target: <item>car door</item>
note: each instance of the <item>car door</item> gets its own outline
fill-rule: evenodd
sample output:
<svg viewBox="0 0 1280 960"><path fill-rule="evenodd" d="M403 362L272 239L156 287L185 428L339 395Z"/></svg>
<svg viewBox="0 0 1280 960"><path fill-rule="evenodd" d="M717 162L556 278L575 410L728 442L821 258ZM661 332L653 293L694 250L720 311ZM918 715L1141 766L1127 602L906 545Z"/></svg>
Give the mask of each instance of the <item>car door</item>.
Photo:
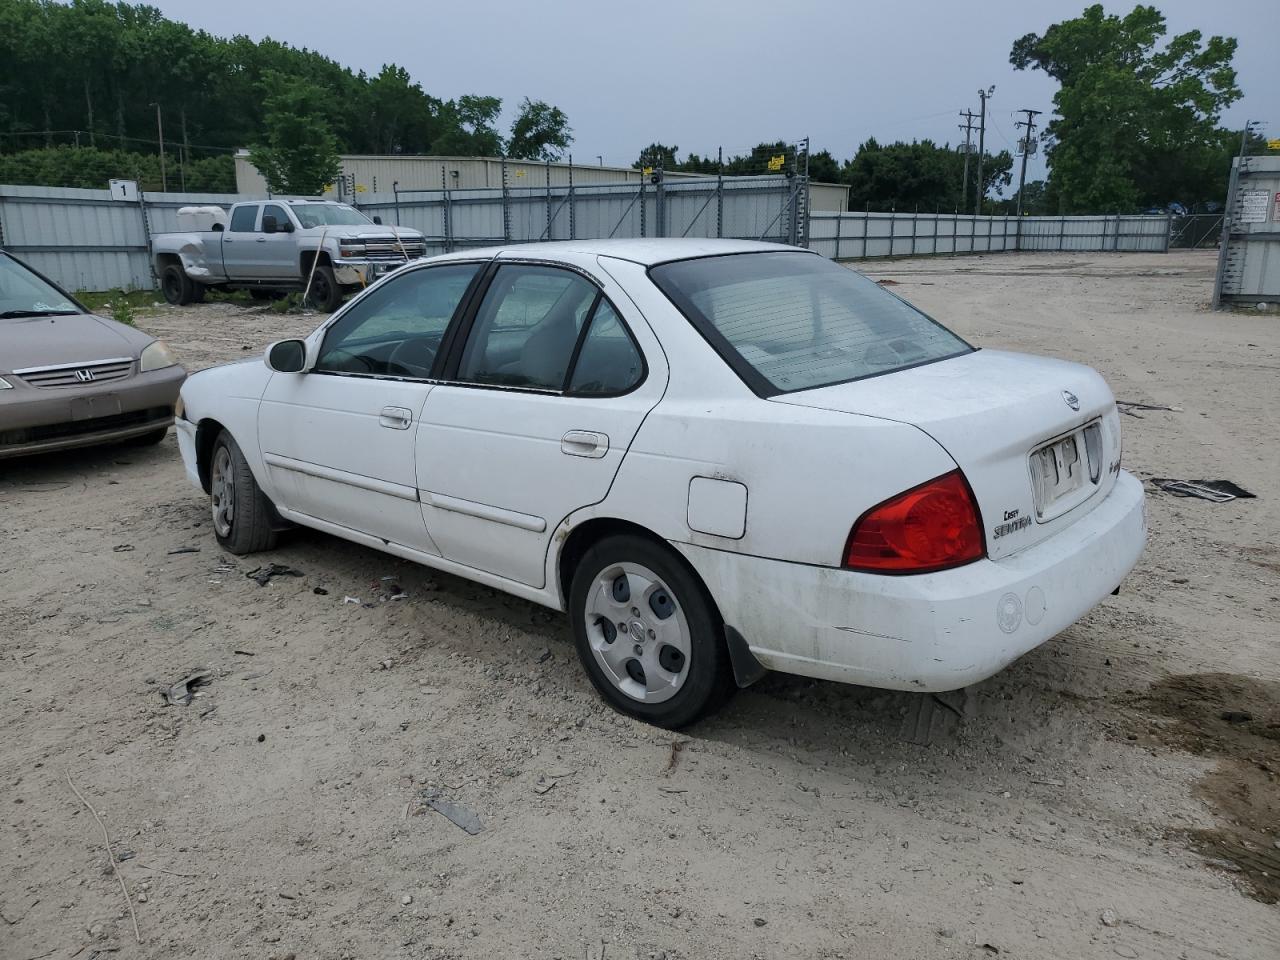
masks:
<svg viewBox="0 0 1280 960"><path fill-rule="evenodd" d="M430 379L444 334L482 266L476 263L453 263L405 270L391 277L355 301L324 330L312 368L302 374L273 374L259 409L259 441L273 495L284 509L427 553L439 554L426 530L419 505L414 444L419 415L432 388Z"/></svg>
<svg viewBox="0 0 1280 960"><path fill-rule="evenodd" d="M553 531L569 513L604 499L638 427L665 390L667 367L662 352L644 320L614 282L559 265L505 262L492 266L484 296L469 313L444 373L446 381L432 389L422 413L417 445L418 479L425 523L442 554L450 560L536 587L544 587L547 550Z"/></svg>
<svg viewBox="0 0 1280 960"><path fill-rule="evenodd" d="M253 278L253 261L258 233L258 222L261 204L247 203L237 205L233 208L230 221L226 230L222 235L222 251L224 269L229 279L246 279Z"/></svg>
<svg viewBox="0 0 1280 960"><path fill-rule="evenodd" d="M285 207L280 204L268 203L263 206L261 228L255 239L254 276L264 279L287 280L297 280L300 274L300 266L295 239L290 229L295 226ZM269 215L275 219L276 229L272 232L265 231L266 219Z"/></svg>

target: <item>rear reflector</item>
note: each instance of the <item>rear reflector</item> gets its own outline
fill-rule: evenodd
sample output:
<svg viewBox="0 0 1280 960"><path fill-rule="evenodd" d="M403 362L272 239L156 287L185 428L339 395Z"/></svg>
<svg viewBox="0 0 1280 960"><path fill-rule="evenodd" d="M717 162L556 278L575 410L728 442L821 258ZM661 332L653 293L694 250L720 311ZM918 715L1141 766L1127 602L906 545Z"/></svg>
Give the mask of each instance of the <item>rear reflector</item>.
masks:
<svg viewBox="0 0 1280 960"><path fill-rule="evenodd" d="M849 569L871 572L899 574L932 572L966 564L985 557L985 542L978 508L964 475L957 469L892 498L866 512L853 527L846 545L844 564Z"/></svg>

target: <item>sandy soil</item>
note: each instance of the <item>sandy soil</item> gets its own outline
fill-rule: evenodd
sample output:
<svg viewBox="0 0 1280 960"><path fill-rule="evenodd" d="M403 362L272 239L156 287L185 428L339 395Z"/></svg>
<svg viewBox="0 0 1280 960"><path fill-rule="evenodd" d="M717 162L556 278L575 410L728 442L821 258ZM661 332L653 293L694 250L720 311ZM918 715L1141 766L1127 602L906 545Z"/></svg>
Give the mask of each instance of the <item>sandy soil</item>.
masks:
<svg viewBox="0 0 1280 960"><path fill-rule="evenodd" d="M186 485L172 436L156 449L114 448L0 466L1 846L0 957L134 958L765 957L1277 958L1280 950L1275 878L1280 872L1277 627L1280 596L1279 326L1275 316L1209 313L1213 253L1162 255L1016 255L871 264L870 271L977 343L1076 358L1100 368L1120 399L1178 408L1126 417L1125 465L1143 477L1229 478L1259 496L1218 504L1150 492L1150 549L1118 596L963 699L897 694L775 676L742 693L721 715L676 738L603 709L576 661L563 618L517 600L321 535L299 531L262 558L230 558L213 543L203 497ZM215 304L143 317L194 368L237 357L316 322ZM102 815L145 942L138 944L99 829L70 784ZM484 831L470 836L422 802L431 790L477 813ZM157 691L200 667L213 675L188 706L167 706ZM260 587L244 574L272 560L304 572ZM409 598L383 602L395 583Z"/></svg>

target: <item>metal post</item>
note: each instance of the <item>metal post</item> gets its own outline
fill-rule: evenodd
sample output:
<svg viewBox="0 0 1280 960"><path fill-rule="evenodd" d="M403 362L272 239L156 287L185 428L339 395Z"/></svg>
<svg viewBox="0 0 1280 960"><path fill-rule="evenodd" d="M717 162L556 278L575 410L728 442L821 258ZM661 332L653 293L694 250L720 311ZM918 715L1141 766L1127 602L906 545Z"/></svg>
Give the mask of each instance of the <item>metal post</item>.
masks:
<svg viewBox="0 0 1280 960"><path fill-rule="evenodd" d="M508 162L505 154L501 160L502 188L503 239L505 243L511 241L511 221Z"/></svg>
<svg viewBox="0 0 1280 960"><path fill-rule="evenodd" d="M642 169L639 181L639 190L638 194L640 207L640 238L646 237L647 204L646 195L646 179Z"/></svg>
<svg viewBox="0 0 1280 960"><path fill-rule="evenodd" d="M160 156L160 165L162 177L162 192L167 192L167 182L162 122L160 103L155 103Z"/></svg>
<svg viewBox="0 0 1280 960"><path fill-rule="evenodd" d="M718 150L717 180L716 193L717 202L716 221L716 237L719 238L723 236L723 149L721 146Z"/></svg>
<svg viewBox="0 0 1280 960"><path fill-rule="evenodd" d="M933 229L932 236L931 255L937 255L939 224L939 213L936 207L933 222Z"/></svg>
<svg viewBox="0 0 1280 960"><path fill-rule="evenodd" d="M545 235L547 239L551 239L552 223L552 202L551 189L550 166L550 160L546 160L545 165L546 205L546 228Z"/></svg>
<svg viewBox="0 0 1280 960"><path fill-rule="evenodd" d="M450 209L450 193L447 183L447 175L443 164L441 169L443 202L442 210L443 220L444 245L446 253L453 251Z"/></svg>
<svg viewBox="0 0 1280 960"><path fill-rule="evenodd" d="M1060 216L1060 227L1058 239L1058 252L1062 252L1064 248L1065 232L1065 224L1066 216Z"/></svg>
<svg viewBox="0 0 1280 960"><path fill-rule="evenodd" d="M869 244L869 226L870 222L869 201L865 204L862 234L862 254L860 259L864 260L867 259Z"/></svg>
<svg viewBox="0 0 1280 960"><path fill-rule="evenodd" d="M396 223L397 227L401 225L401 219L399 201L398 179L393 182L393 188L394 204Z"/></svg>
<svg viewBox="0 0 1280 960"><path fill-rule="evenodd" d="M664 170L660 164L655 171L657 178L655 197L655 228L657 237L667 237L665 185Z"/></svg>
<svg viewBox="0 0 1280 960"><path fill-rule="evenodd" d="M138 194L138 201L149 272L152 279L152 286L155 287L158 279L155 272L153 260L151 256L151 233L149 225L149 220L144 191L139 187Z"/></svg>
<svg viewBox="0 0 1280 960"><path fill-rule="evenodd" d="M1161 252L1167 253L1170 248L1172 230L1173 218L1172 211L1166 212L1166 229L1164 235L1163 247Z"/></svg>
<svg viewBox="0 0 1280 960"><path fill-rule="evenodd" d="M918 203L915 207L915 211L912 220L911 247L911 256L915 256L916 252L916 246L917 224L919 212Z"/></svg>
<svg viewBox="0 0 1280 960"><path fill-rule="evenodd" d="M888 256L891 257L894 255L894 243L896 228L896 206L892 206L889 216L890 228L888 248Z"/></svg>
<svg viewBox="0 0 1280 960"><path fill-rule="evenodd" d="M833 259L838 261L840 258L840 250L843 216L843 212L838 211L836 215L836 224L835 251Z"/></svg>
<svg viewBox="0 0 1280 960"><path fill-rule="evenodd" d="M568 159L569 163L568 172L568 192L569 214L569 240L576 240L576 227L575 204L572 155L570 154Z"/></svg>

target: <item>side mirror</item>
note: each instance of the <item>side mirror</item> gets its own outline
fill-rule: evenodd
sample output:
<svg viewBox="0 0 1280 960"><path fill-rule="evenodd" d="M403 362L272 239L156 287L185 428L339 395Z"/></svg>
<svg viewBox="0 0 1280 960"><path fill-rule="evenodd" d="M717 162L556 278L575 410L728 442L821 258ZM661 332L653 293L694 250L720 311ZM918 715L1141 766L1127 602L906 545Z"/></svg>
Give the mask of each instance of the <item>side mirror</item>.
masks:
<svg viewBox="0 0 1280 960"><path fill-rule="evenodd" d="M373 223L381 226L383 222L380 216L375 215L372 219L373 219Z"/></svg>
<svg viewBox="0 0 1280 960"><path fill-rule="evenodd" d="M270 234L277 232L277 219L272 215L263 215L262 220L262 232Z"/></svg>
<svg viewBox="0 0 1280 960"><path fill-rule="evenodd" d="M299 339L292 339L279 341L269 346L266 352L265 359L266 365L273 371L279 373L299 373L303 371L306 359L306 345L304 341Z"/></svg>

